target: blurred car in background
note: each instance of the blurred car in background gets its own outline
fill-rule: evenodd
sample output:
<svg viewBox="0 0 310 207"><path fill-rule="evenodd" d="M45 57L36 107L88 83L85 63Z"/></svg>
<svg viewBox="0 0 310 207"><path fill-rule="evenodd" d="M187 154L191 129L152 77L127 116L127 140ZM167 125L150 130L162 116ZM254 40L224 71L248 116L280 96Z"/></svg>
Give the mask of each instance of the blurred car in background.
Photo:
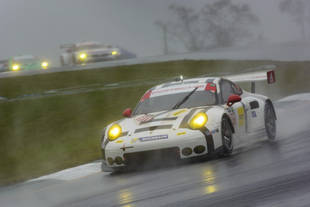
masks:
<svg viewBox="0 0 310 207"><path fill-rule="evenodd" d="M30 70L39 70L43 69L44 70L48 69L49 65L49 63L47 60L31 55L24 55L22 56L17 56L9 58L7 62L7 70L10 71Z"/></svg>
<svg viewBox="0 0 310 207"><path fill-rule="evenodd" d="M8 67L8 60L7 59L5 60L0 60L0 72L4 72L9 70Z"/></svg>
<svg viewBox="0 0 310 207"><path fill-rule="evenodd" d="M124 59L135 58L136 55L126 50L119 47L109 45L105 45L101 43L97 42L80 42L82 43L70 44L66 44L59 46L66 51L60 55L60 61L62 66L71 65L82 65L88 63L100 62L110 60Z"/></svg>

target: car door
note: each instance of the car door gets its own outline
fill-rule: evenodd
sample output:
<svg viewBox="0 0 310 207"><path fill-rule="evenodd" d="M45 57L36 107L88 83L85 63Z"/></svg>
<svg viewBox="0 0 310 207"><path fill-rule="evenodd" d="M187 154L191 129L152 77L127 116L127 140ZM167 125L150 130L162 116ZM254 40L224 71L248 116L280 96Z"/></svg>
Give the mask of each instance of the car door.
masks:
<svg viewBox="0 0 310 207"><path fill-rule="evenodd" d="M263 101L260 100L254 97L248 96L246 97L243 98L243 99L245 106L245 112L247 120L247 132L250 133L256 132L259 131L264 128L264 122L262 121L264 118L264 105Z"/></svg>
<svg viewBox="0 0 310 207"><path fill-rule="evenodd" d="M235 103L230 107L226 106L229 96L230 96L234 94L237 95L241 95L242 91L240 87L230 81L223 79L222 79L220 83L221 87L221 99L222 103L227 109L228 114L231 120L235 130L235 137L241 138L245 136L246 130L246 123L247 125L246 119L247 121L245 110L245 105L242 100L239 102Z"/></svg>

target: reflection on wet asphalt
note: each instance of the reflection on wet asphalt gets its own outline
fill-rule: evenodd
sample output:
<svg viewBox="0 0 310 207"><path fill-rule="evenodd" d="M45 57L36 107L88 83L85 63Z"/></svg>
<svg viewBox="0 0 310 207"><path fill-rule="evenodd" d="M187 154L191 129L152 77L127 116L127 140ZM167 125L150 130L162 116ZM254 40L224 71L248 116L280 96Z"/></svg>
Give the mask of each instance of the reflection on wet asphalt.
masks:
<svg viewBox="0 0 310 207"><path fill-rule="evenodd" d="M219 159L212 159L208 161L183 164L167 167L117 174L99 173L80 179L58 182L52 181L39 184L31 184L12 188L5 191L0 191L0 201L2 206L69 206L80 207L89 206L93 207L112 206L134 207L143 206L262 206L310 206L310 119L309 115L310 103L276 103L279 120L278 125L278 142L270 143L264 138L257 139L237 148L231 157Z"/></svg>

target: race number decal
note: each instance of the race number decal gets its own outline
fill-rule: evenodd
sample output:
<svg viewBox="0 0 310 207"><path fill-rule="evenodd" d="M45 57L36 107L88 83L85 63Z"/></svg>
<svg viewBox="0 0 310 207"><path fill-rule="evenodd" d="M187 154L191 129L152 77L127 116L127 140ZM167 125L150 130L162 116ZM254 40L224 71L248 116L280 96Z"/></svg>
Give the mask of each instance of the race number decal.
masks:
<svg viewBox="0 0 310 207"><path fill-rule="evenodd" d="M237 110L239 119L239 126L243 126L245 123L244 124L245 120L244 111L243 107L239 107Z"/></svg>

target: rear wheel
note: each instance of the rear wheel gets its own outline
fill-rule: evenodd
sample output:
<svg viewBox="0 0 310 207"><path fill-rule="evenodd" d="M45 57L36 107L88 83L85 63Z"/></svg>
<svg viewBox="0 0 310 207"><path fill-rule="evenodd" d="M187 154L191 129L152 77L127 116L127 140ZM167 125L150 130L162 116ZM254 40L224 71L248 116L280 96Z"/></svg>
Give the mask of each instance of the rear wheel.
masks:
<svg viewBox="0 0 310 207"><path fill-rule="evenodd" d="M223 116L221 125L222 143L222 148L221 155L224 156L229 156L233 151L233 132L232 127L227 116Z"/></svg>
<svg viewBox="0 0 310 207"><path fill-rule="evenodd" d="M265 128L267 136L269 140L274 141L276 137L276 116L271 102L267 101L265 105L264 111L265 119L264 118L265 124Z"/></svg>

